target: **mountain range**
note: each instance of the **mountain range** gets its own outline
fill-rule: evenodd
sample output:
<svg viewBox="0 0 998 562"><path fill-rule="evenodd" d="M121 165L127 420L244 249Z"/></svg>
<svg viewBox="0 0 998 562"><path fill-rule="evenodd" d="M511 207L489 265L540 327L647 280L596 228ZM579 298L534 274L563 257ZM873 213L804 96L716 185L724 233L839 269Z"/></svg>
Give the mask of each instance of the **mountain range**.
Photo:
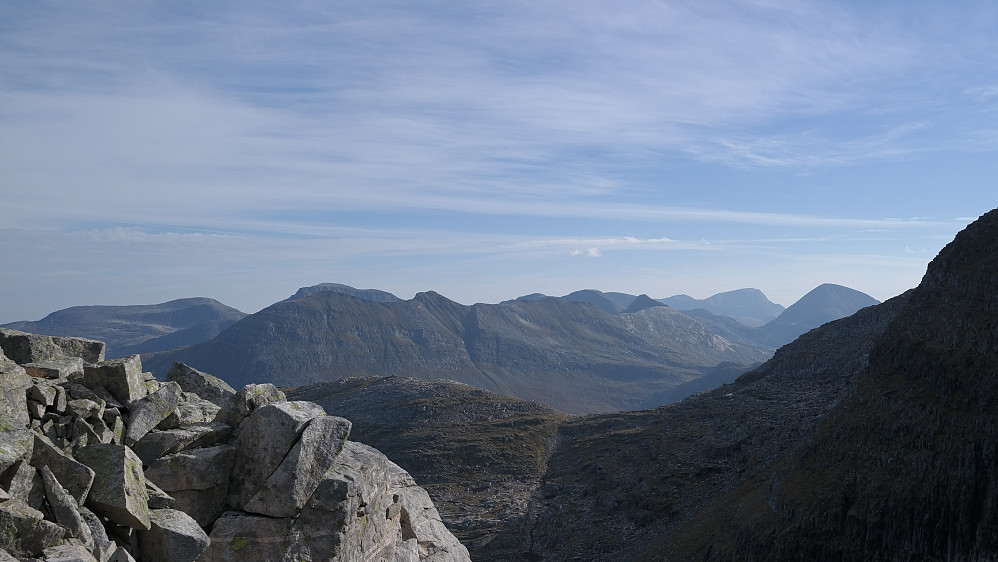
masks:
<svg viewBox="0 0 998 562"><path fill-rule="evenodd" d="M113 307L76 307L53 313L40 321L11 323L5 327L55 335L75 334L106 341L113 356L140 352L147 367L162 377L176 359L217 374L236 386L258 380L292 387L353 376L405 375L429 379L443 377L524 399L545 402L571 414L626 410L658 406L727 382L771 355L772 350L814 327L876 302L865 294L838 285L822 284L766 325L752 327L701 308L680 312L661 301L644 296L586 290L555 298L537 294L494 305L462 305L430 291L406 301L384 291L325 283L299 289L294 295L250 316L210 299L183 299L157 305ZM717 311L733 313L779 309L754 288L719 294L701 302Z"/></svg>
<svg viewBox="0 0 998 562"><path fill-rule="evenodd" d="M592 305L549 299L501 304L462 305L433 292L417 294L412 300L397 302L372 301L335 291L320 291L308 297L277 303L240 321L211 340L182 349L144 356L143 361L152 372L161 372L177 360L212 373L238 387L252 381L272 382L280 386L295 386L362 375L403 375L427 379L445 378L516 397L544 402L571 414L650 407L649 400L724 363L742 365L742 370L769 357L772 351L761 346L733 342L719 336L702 323L664 305L612 316Z"/></svg>

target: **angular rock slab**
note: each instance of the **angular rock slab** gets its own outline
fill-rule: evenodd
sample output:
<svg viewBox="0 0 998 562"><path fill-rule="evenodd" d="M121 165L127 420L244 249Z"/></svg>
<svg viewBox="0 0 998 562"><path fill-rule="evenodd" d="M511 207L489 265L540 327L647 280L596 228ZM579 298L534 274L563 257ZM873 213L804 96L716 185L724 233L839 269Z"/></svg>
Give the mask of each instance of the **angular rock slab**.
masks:
<svg viewBox="0 0 998 562"><path fill-rule="evenodd" d="M22 365L29 376L37 378L48 379L56 379L67 378L73 375L82 374L84 369L84 360L79 357L57 357L53 358L29 363Z"/></svg>
<svg viewBox="0 0 998 562"><path fill-rule="evenodd" d="M245 504L244 511L276 517L293 517L309 499L319 483L342 449L351 429L351 422L343 418L331 416L319 416L310 421L299 439L280 465L270 476L262 488Z"/></svg>
<svg viewBox="0 0 998 562"><path fill-rule="evenodd" d="M0 548L15 556L26 557L39 556L44 549L58 544L63 541L65 534L65 529L54 522L44 520L44 514L22 502L17 500L11 500L0 504Z"/></svg>
<svg viewBox="0 0 998 562"><path fill-rule="evenodd" d="M170 509L160 509L150 512L151 528L147 531L140 531L138 535L141 557L144 562L194 562L208 546L210 541L208 536L192 517L182 511Z"/></svg>
<svg viewBox="0 0 998 562"><path fill-rule="evenodd" d="M198 423L179 428L160 431L151 431L144 436L133 447L134 452L142 459L144 464L150 465L158 458L168 454L175 453L188 449L212 446L227 440L232 432L231 426L221 423L212 422L208 423Z"/></svg>
<svg viewBox="0 0 998 562"><path fill-rule="evenodd" d="M117 546L109 538L102 521L97 515L85 507L80 507L79 511L84 521L90 529L94 544L92 551L95 557L102 561L106 560Z"/></svg>
<svg viewBox="0 0 998 562"><path fill-rule="evenodd" d="M211 543L201 556L200 562L246 562L251 560L286 561L286 536L293 520L250 515L240 512L229 511L223 514L214 524L210 537ZM324 559L332 560L332 555Z"/></svg>
<svg viewBox="0 0 998 562"><path fill-rule="evenodd" d="M141 460L128 447L114 444L97 444L83 447L77 451L77 459L89 467L100 476L95 481L85 504L88 508L120 525L143 530L148 530L150 526L148 498Z"/></svg>
<svg viewBox="0 0 998 562"><path fill-rule="evenodd" d="M294 522L290 534L295 538L288 553L291 560L328 559L337 556L344 560L369 558L393 560L393 545L403 538L397 509L393 519L389 507L394 504L386 458L374 449L354 442L347 442L343 448L333 469L328 471Z"/></svg>
<svg viewBox="0 0 998 562"><path fill-rule="evenodd" d="M84 385L92 389L97 386L107 390L114 398L123 404L127 405L146 396L147 392L145 377L142 372L141 360L139 355L134 355L127 357L103 361L93 365L84 365Z"/></svg>
<svg viewBox="0 0 998 562"><path fill-rule="evenodd" d="M31 460L32 466L48 466L62 486L75 498L78 504L83 504L94 481L95 473L93 469L66 454L49 439L35 432L33 450Z"/></svg>
<svg viewBox="0 0 998 562"><path fill-rule="evenodd" d="M0 328L0 348L5 356L21 365L65 355L62 349L54 343L52 337L43 335L26 333L10 329Z"/></svg>
<svg viewBox="0 0 998 562"><path fill-rule="evenodd" d="M228 483L229 474L235 458L235 449L227 444L218 446L196 449L165 456L152 463L144 473L147 479L166 492L173 492L183 490L202 490Z"/></svg>
<svg viewBox="0 0 998 562"><path fill-rule="evenodd" d="M310 421L324 414L324 410L316 404L309 402L280 402L269 404L257 409L245 421L235 442L236 457L229 484L229 505L240 509L260 490L274 471L278 468Z"/></svg>
<svg viewBox="0 0 998 562"><path fill-rule="evenodd" d="M88 549L82 546L73 544L62 544L44 549L43 554L46 562L99 562Z"/></svg>
<svg viewBox="0 0 998 562"><path fill-rule="evenodd" d="M131 413L126 431L124 444L130 447L175 411L180 400L181 388L177 383L170 382L164 385L153 393L131 403L130 408Z"/></svg>
<svg viewBox="0 0 998 562"><path fill-rule="evenodd" d="M98 363L105 360L106 346L104 342L96 340L74 337L65 337L53 336L52 339L56 346L58 346L66 356L82 358L87 363Z"/></svg>
<svg viewBox="0 0 998 562"><path fill-rule="evenodd" d="M175 362L166 376L164 380L177 382L185 392L191 392L221 407L225 405L235 396L236 392L230 385L217 377L194 369L181 362Z"/></svg>
<svg viewBox="0 0 998 562"><path fill-rule="evenodd" d="M0 482L0 486L5 487L11 499L20 500L35 509L40 510L44 508L45 496L45 489L43 481L37 470L25 459L19 463L16 469L12 467Z"/></svg>
<svg viewBox="0 0 998 562"><path fill-rule="evenodd" d="M66 528L71 535L79 539L92 550L94 540L89 526L82 516L76 501L61 485L47 466L42 466L40 470L46 490L46 498L57 523Z"/></svg>

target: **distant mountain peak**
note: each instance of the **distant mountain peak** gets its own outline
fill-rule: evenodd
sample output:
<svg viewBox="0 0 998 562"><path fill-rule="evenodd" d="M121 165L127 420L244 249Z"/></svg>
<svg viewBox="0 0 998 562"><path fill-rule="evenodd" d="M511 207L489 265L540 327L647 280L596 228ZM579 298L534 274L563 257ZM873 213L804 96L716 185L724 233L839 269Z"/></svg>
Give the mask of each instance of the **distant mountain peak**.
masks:
<svg viewBox="0 0 998 562"><path fill-rule="evenodd" d="M664 307L669 308L669 305L653 299L645 294L641 294L633 300L631 304L622 313L633 313L650 308L657 307Z"/></svg>
<svg viewBox="0 0 998 562"><path fill-rule="evenodd" d="M760 326L775 319L785 310L783 306L770 301L761 290L754 288L743 288L716 294L701 300L682 294L658 300L677 310L686 311L701 309L719 316L728 316L747 326Z"/></svg>
<svg viewBox="0 0 998 562"><path fill-rule="evenodd" d="M299 288L297 292L286 300L291 301L308 297L320 292L333 292L345 294L365 300L377 302L400 302L403 300L391 293L385 291L374 289L357 289L347 285L336 283L321 283L313 286Z"/></svg>

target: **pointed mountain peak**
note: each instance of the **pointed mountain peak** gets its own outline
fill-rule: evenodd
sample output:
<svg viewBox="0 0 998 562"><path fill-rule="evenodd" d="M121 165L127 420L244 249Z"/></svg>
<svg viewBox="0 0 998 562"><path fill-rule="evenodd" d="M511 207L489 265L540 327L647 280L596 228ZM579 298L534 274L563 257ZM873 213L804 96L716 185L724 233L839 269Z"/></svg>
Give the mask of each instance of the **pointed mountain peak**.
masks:
<svg viewBox="0 0 998 562"><path fill-rule="evenodd" d="M650 308L657 307L663 307L670 308L667 304L658 301L651 298L645 294L641 294L635 298L629 306L622 313L633 313Z"/></svg>

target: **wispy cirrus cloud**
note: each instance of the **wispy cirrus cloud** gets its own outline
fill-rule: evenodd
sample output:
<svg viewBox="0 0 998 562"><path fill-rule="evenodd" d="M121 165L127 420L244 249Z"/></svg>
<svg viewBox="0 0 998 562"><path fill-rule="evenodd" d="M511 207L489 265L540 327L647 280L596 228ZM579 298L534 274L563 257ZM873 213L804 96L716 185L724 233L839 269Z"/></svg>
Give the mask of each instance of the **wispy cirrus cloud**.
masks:
<svg viewBox="0 0 998 562"><path fill-rule="evenodd" d="M379 204L403 199L465 197L472 203L496 194L531 199L604 196L625 193L632 187L620 174L671 154L737 166L831 167L926 148L903 133L905 124L885 123L854 136L829 141L820 130L761 133L753 129L777 119L855 111L892 101L896 90L871 101L869 95L919 62L925 46L894 28L823 3L735 2L718 5L648 3L627 11L603 2L492 5L473 8L435 4L415 10L408 4L312 6L276 15L263 4L202 6L194 15L142 1L122 10L80 6L48 13L42 8L6 8L11 22L3 33L0 138L11 183L32 183L35 198L21 193L21 200L42 209L42 200L69 190L88 193L74 198L73 210L128 214L239 213L244 209Z"/></svg>

